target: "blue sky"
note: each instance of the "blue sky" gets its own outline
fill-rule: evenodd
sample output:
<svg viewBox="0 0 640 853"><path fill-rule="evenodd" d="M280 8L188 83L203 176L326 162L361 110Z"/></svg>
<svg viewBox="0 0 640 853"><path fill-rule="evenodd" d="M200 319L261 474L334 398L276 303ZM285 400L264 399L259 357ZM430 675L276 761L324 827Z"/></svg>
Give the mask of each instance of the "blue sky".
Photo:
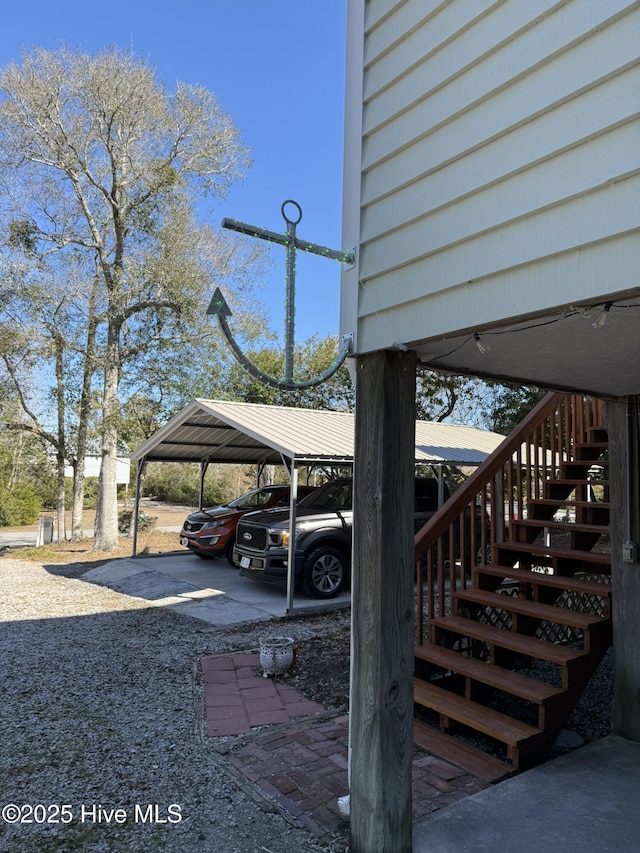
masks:
<svg viewBox="0 0 640 853"><path fill-rule="evenodd" d="M19 59L21 51L39 45L54 49L62 44L91 53L112 45L129 48L157 68L158 77L172 90L176 81L199 84L213 90L242 133L244 142L252 149L254 163L246 177L216 209L210 222L217 227L225 216L280 232L286 227L279 210L284 199L292 198L302 206L304 216L296 232L301 238L339 250L341 229L345 38L347 0L149 0L116 0L94 4L81 0L33 0L24 7L17 3L4 4L0 29L0 65ZM316 332L322 335L339 333L339 263L298 252L296 287L296 340L303 340ZM284 309L284 249L272 248L274 268L259 296L268 308L274 329L282 336Z"/></svg>

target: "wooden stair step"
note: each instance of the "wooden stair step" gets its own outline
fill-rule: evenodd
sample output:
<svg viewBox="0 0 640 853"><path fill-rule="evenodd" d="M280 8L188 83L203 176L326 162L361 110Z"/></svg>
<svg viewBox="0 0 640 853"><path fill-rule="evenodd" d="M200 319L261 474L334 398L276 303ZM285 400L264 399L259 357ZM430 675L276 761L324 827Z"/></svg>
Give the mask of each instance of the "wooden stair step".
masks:
<svg viewBox="0 0 640 853"><path fill-rule="evenodd" d="M568 560L585 564L610 568L611 564L611 557L609 553L602 553L590 551L583 551L543 545L531 545L524 543L495 543L495 552L505 551L519 553L523 555L542 556L557 559Z"/></svg>
<svg viewBox="0 0 640 853"><path fill-rule="evenodd" d="M602 462L600 458L608 445L601 445L584 444L577 447L577 454L574 450L573 459L563 459L560 463L558 469L560 477L581 477L584 479L582 472L599 469L606 471L609 463L605 460ZM575 470L576 474L569 473Z"/></svg>
<svg viewBox="0 0 640 853"><path fill-rule="evenodd" d="M592 479L586 480L585 478L575 477L560 477L547 480L545 484L547 486L562 486L566 487L591 486L601 486L605 487L609 485L609 481L606 479Z"/></svg>
<svg viewBox="0 0 640 853"><path fill-rule="evenodd" d="M523 583L529 583L540 586L609 598L611 597L611 583L601 583L580 578L559 575L494 565L483 565L474 567L474 571L479 575L490 575L514 580Z"/></svg>
<svg viewBox="0 0 640 853"><path fill-rule="evenodd" d="M579 477L583 479L585 474L592 469L606 469L608 465L607 461L603 464L600 460L601 452L595 455L596 451L592 451L587 454L586 448L584 451L585 455L562 460L559 464L559 477ZM569 473L574 470L576 473Z"/></svg>
<svg viewBox="0 0 640 853"><path fill-rule="evenodd" d="M419 704L459 723L484 734L510 747L518 748L522 742L541 734L541 730L535 727L475 702L470 701L465 698L439 687L416 679L414 686L414 701Z"/></svg>
<svg viewBox="0 0 640 853"><path fill-rule="evenodd" d="M584 478L564 477L546 480L544 484L543 496L548 499L561 500L565 500L577 491L579 499L585 499L579 495L582 493L586 498L587 487L593 487L597 486L603 488L604 495L608 497L609 480L587 480Z"/></svg>
<svg viewBox="0 0 640 853"><path fill-rule="evenodd" d="M513 774L514 770L513 766L502 761L498 758L490 755L471 745L458 740L421 721L414 720L414 741L417 745L431 754L457 766L471 774L493 784Z"/></svg>
<svg viewBox="0 0 640 853"><path fill-rule="evenodd" d="M577 460L569 462L564 462L560 464L559 480L571 480L575 479L582 483L589 485L596 481L588 478L588 472L595 468L600 468L604 467L597 463L586 460L583 461ZM604 478L600 478L597 482L601 484L609 482Z"/></svg>
<svg viewBox="0 0 640 853"><path fill-rule="evenodd" d="M605 439L601 441L593 441L586 444L576 444L573 449L574 460L578 462L592 460L595 462L602 454L608 450L609 444Z"/></svg>
<svg viewBox="0 0 640 853"><path fill-rule="evenodd" d="M459 602L471 602L486 607L490 607L540 620L568 626L587 631L593 626L602 623L603 618L582 612L529 600L506 594L474 589L466 589L452 594L452 598Z"/></svg>
<svg viewBox="0 0 640 853"><path fill-rule="evenodd" d="M545 528L555 529L570 533L592 533L602 535L608 534L610 529L609 525L605 524L588 524L580 522L564 521L555 521L552 519L541 519L529 518L525 520L520 519L511 521L511 528L516 529L517 527L530 528L538 528L542 531Z"/></svg>
<svg viewBox="0 0 640 853"><path fill-rule="evenodd" d="M439 630L444 630L497 647L509 650L521 655L550 662L562 666L568 666L573 662L584 658L586 654L583 650L573 648L563 645L548 642L511 631L503 630L482 623L456 616L446 616L432 620L432 625Z"/></svg>
<svg viewBox="0 0 640 853"><path fill-rule="evenodd" d="M581 508L610 509L610 503L605 501L591 501L579 500L568 498L537 498L528 500L528 507L533 507L536 505L552 507L565 506L576 508Z"/></svg>
<svg viewBox="0 0 640 853"><path fill-rule="evenodd" d="M597 520L598 524L609 526L610 518L610 503L602 501L586 501L563 497L561 498L533 499L528 502L526 518L521 520L542 521L553 520L554 514L559 511L564 511L568 516L572 511L576 518L587 519ZM560 523L573 523L568 520Z"/></svg>
<svg viewBox="0 0 640 853"><path fill-rule="evenodd" d="M543 705L551 699L563 694L562 688L525 676L513 671L477 659L434 644L430 643L425 645L416 647L415 656L420 660L459 674L537 705Z"/></svg>

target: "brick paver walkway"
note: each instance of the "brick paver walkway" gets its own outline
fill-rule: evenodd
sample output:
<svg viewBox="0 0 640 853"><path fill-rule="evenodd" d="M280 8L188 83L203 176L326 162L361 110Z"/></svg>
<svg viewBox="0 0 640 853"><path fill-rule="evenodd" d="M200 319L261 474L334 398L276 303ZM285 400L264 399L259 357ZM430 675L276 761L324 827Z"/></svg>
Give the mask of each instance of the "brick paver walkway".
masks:
<svg viewBox="0 0 640 853"><path fill-rule="evenodd" d="M348 718L345 714L330 721L298 723L276 733L266 733L248 743L239 744L230 751L230 761L245 777L256 784L283 808L318 835L345 827L336 800L348 793L347 753L348 739ZM413 761L413 820L488 787L487 783L440 759L416 749Z"/></svg>
<svg viewBox="0 0 640 853"><path fill-rule="evenodd" d="M308 700L283 682L259 677L259 655L236 654L202 658L201 663L204 680L207 734L213 737L239 737L225 743L224 750L235 769L296 820L320 837L345 828L337 800L348 793L348 715L330 716L322 705ZM416 748L413 759L413 819L418 818L488 787L488 783L445 761ZM270 730L259 727L278 726Z"/></svg>
<svg viewBox="0 0 640 853"><path fill-rule="evenodd" d="M235 654L202 658L201 662L204 684L207 732L208 736L230 736L248 733L254 727L286 723L298 717L307 716L326 712L321 704L308 701L305 697L284 683L258 676L259 658L258 654Z"/></svg>

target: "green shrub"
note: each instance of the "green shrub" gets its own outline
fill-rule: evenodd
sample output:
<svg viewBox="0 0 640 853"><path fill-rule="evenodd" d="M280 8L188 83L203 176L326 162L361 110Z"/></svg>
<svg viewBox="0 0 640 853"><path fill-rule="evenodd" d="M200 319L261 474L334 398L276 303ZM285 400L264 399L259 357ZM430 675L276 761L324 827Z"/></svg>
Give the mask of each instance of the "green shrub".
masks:
<svg viewBox="0 0 640 853"><path fill-rule="evenodd" d="M98 477L86 477L84 481L84 492L83 507L86 509L95 509L97 506L98 484Z"/></svg>
<svg viewBox="0 0 640 853"><path fill-rule="evenodd" d="M132 531L133 525L133 510L127 509L118 512L118 528L119 532L125 535L129 535ZM152 517L145 513L141 512L138 515L138 532L141 533L147 532L153 529L157 521L157 517Z"/></svg>
<svg viewBox="0 0 640 853"><path fill-rule="evenodd" d="M39 482L34 483L34 487L37 491L39 497L44 511L55 511L57 507L57 477L54 472L47 475L43 474ZM71 507L73 495L72 484L73 486L72 478L67 477L65 480L65 504L67 508Z"/></svg>
<svg viewBox="0 0 640 853"><path fill-rule="evenodd" d="M0 490L0 526L18 526L31 524L37 520L41 509L41 503L32 486L22 483L17 483L10 489L4 488Z"/></svg>
<svg viewBox="0 0 640 853"><path fill-rule="evenodd" d="M163 502L187 506L195 506L198 498L199 482L199 470L197 465L176 463L149 464L144 481L142 492L143 496L151 496L156 500ZM209 475L205 479L204 499L205 505L210 506L222 503L226 496L218 481Z"/></svg>

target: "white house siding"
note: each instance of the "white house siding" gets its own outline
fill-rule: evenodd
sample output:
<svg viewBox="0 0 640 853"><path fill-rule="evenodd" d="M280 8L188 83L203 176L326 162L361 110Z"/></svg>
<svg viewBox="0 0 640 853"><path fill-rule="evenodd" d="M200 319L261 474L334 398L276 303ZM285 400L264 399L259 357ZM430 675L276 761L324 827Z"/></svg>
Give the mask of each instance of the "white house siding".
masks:
<svg viewBox="0 0 640 853"><path fill-rule="evenodd" d="M129 459L124 457L118 457L116 467L116 482L120 485L129 485L131 476L131 464ZM85 456L84 465L84 476L98 478L100 473L101 461L101 457L95 456ZM70 466L65 466L65 477L73 477L73 468Z"/></svg>
<svg viewBox="0 0 640 853"><path fill-rule="evenodd" d="M347 137L361 134L362 143L346 169L360 175L359 214L345 208L345 233L359 233L357 272L342 283L357 307L357 351L366 352L402 342L410 343L537 314L580 301L596 301L637 288L640 221L640 3L627 0L497 0L430 0L353 0L350 45L357 44L356 25L364 32L362 69L351 68L348 88L362 92L362 109L347 113Z"/></svg>

